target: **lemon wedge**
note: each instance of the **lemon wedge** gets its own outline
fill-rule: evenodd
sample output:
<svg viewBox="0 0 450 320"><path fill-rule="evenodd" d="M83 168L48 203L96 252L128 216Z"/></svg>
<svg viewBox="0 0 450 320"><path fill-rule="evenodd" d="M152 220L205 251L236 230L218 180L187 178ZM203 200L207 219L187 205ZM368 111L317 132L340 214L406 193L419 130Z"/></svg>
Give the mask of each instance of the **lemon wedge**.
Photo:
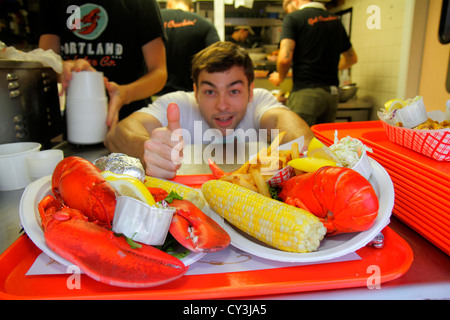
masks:
<svg viewBox="0 0 450 320"><path fill-rule="evenodd" d="M306 172L313 172L325 166L337 166L336 162L327 159L315 158L305 157L307 158L299 158L292 160L287 164L295 169L300 170Z"/></svg>
<svg viewBox="0 0 450 320"><path fill-rule="evenodd" d="M334 162L336 166L339 161L335 154L324 144L321 141L314 137L311 141L308 147L307 153L307 157L310 158L316 158L328 160Z"/></svg>
<svg viewBox="0 0 450 320"><path fill-rule="evenodd" d="M308 154L313 151L321 148L326 147L321 141L314 137L311 141L308 147Z"/></svg>
<svg viewBox="0 0 450 320"><path fill-rule="evenodd" d="M392 99L388 101L387 101L384 106L387 112L391 112L397 109L400 109L406 106L403 100L399 99Z"/></svg>
<svg viewBox="0 0 450 320"><path fill-rule="evenodd" d="M149 190L146 187L143 182L138 179L128 175L114 173L110 171L103 171L101 174L106 181L121 195L131 197L141 201L151 206L155 205L155 201Z"/></svg>

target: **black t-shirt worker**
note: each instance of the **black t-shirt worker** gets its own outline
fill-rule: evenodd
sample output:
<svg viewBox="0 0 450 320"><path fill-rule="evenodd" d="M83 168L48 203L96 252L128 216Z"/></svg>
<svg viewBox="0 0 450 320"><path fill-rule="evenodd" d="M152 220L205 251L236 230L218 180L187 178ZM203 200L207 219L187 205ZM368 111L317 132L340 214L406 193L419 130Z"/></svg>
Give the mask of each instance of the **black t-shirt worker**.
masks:
<svg viewBox="0 0 450 320"><path fill-rule="evenodd" d="M131 1L121 0L40 0L41 20L41 33L39 41L39 47L45 49L51 49L62 56L64 63L64 70L61 78L63 89L67 88L72 76L72 71L91 70L101 71L108 80L105 84L109 94L109 104L107 124L111 126L131 113L148 105L147 99L162 89L167 79L164 40L164 31L159 7L155 0L135 0Z"/></svg>
<svg viewBox="0 0 450 320"><path fill-rule="evenodd" d="M318 123L325 123L334 122L338 103L338 71L347 69L357 62L357 57L346 32L338 17L328 12L322 3L303 0L285 0L283 6L289 14L284 17L281 37L280 50L277 61L277 72L271 74L270 81L277 87L285 78L288 71L292 66L293 76L293 88L286 105L301 117L311 126Z"/></svg>
<svg viewBox="0 0 450 320"><path fill-rule="evenodd" d="M185 91L193 91L193 82L191 78L191 61L194 55L203 49L220 40L217 31L212 23L203 17L193 12L193 5L191 0L168 0L166 8L160 11L164 22L164 28L167 36L166 47L166 58L168 77L167 83L163 89L158 95L180 90Z"/></svg>

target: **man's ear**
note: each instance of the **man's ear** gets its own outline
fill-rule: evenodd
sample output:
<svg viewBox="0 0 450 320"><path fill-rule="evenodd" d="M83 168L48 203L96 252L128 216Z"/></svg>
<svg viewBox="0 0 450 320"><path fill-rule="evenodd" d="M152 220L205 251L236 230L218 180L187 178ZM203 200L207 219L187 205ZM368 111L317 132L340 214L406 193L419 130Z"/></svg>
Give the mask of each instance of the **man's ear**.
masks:
<svg viewBox="0 0 450 320"><path fill-rule="evenodd" d="M254 82L252 82L249 87L249 102L248 100L249 104L251 102L253 98L253 94L254 86L255 86Z"/></svg>
<svg viewBox="0 0 450 320"><path fill-rule="evenodd" d="M198 93L196 84L194 82L193 87L194 93L196 100L197 98Z"/></svg>

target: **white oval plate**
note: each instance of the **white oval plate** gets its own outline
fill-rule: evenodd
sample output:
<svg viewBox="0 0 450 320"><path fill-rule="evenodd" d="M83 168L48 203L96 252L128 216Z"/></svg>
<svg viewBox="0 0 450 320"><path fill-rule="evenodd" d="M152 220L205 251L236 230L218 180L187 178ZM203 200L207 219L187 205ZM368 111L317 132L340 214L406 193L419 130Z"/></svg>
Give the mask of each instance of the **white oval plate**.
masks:
<svg viewBox="0 0 450 320"><path fill-rule="evenodd" d="M232 245L242 250L262 258L285 262L319 262L334 259L356 251L371 242L376 236L380 232L389 224L392 211L394 204L394 189L393 184L388 174L384 168L374 160L369 159L373 169L373 173L369 181L372 185L378 197L379 203L379 212L374 224L371 228L365 231L356 233L341 234L323 239L320 246L317 251L309 253L295 253L282 251L268 246L252 237L240 231L227 222L222 220L221 226L230 234ZM213 210L208 206L204 208L205 213Z"/></svg>
<svg viewBox="0 0 450 320"><path fill-rule="evenodd" d="M51 194L51 176L46 176L29 184L22 195L19 208L20 220L25 231L29 238L33 241L35 245L49 256L58 262L66 266L74 265L57 254L47 246L44 235L39 214L38 207L39 202L47 195ZM187 256L180 260L187 266L197 261L203 257L206 253L196 253L192 252Z"/></svg>
<svg viewBox="0 0 450 320"><path fill-rule="evenodd" d="M259 257L271 260L286 262L319 262L334 259L356 251L366 245L375 238L377 234L389 224L394 202L394 189L392 181L384 168L374 160L370 159L373 170L373 174L369 180L378 196L379 204L379 212L374 224L370 229L357 233L341 234L323 239L317 251L309 253L295 253L282 251L268 246L252 237L235 228L216 213L206 204L202 211L213 219L227 231L231 238L231 244L237 248ZM71 264L48 248L40 224L40 219L37 207L40 200L50 193L50 176L35 181L26 188L22 197L20 205L20 216L24 229L32 241L45 253L57 261L67 266ZM192 253L182 260L187 266L203 258L204 253Z"/></svg>

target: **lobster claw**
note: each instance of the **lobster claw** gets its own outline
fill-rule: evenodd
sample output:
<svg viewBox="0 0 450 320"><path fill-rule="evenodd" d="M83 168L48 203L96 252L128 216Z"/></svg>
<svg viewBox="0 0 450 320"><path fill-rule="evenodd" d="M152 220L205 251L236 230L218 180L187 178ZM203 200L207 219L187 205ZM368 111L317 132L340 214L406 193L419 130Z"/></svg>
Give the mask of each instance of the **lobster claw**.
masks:
<svg viewBox="0 0 450 320"><path fill-rule="evenodd" d="M115 286L139 288L150 287L166 283L181 277L189 269L180 260L151 246L143 244L140 248L133 249L124 237L118 236L108 229L88 220L79 210L69 208L56 199L49 195L40 202L39 207L46 243L55 253L78 266L85 274L98 281Z"/></svg>
<svg viewBox="0 0 450 320"><path fill-rule="evenodd" d="M175 200L169 205L177 209L177 210L173 217L169 230L173 237L181 244L188 249L195 252L214 252L219 251L227 247L230 243L231 239L227 232L218 224L189 201L183 200Z"/></svg>

